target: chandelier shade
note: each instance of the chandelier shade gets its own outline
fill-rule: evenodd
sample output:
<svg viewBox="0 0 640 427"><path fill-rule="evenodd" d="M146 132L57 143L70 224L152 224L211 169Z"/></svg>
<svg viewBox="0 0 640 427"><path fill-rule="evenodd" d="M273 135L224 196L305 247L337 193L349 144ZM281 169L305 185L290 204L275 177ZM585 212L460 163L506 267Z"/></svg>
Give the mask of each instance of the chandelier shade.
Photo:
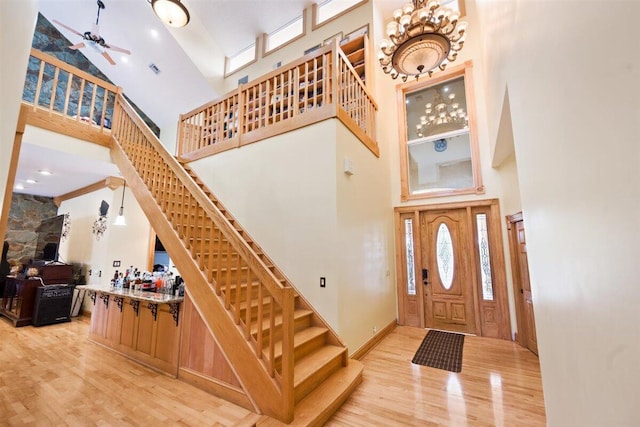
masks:
<svg viewBox="0 0 640 427"><path fill-rule="evenodd" d="M188 24L190 20L190 16L186 7L178 0L151 0L151 5L156 15L165 23L174 27L182 27Z"/></svg>
<svg viewBox="0 0 640 427"><path fill-rule="evenodd" d="M409 76L417 78L426 73L430 77L435 70L444 70L447 64L453 62L464 45L467 23L459 20L459 13L440 6L439 0L414 0L400 9L396 10L393 14L393 20L388 23L386 29L386 38L381 41L378 56L383 71L394 79L401 77L404 82Z"/></svg>

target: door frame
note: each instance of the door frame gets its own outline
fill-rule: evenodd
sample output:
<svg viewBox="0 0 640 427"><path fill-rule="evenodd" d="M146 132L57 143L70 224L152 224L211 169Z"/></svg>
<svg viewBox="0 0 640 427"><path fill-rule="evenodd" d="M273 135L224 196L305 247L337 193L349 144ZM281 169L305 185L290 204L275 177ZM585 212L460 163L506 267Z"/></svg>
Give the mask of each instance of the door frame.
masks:
<svg viewBox="0 0 640 427"><path fill-rule="evenodd" d="M499 314L497 338L512 340L508 299L506 270L501 217L498 199L479 200L427 205L403 206L394 208L396 253L396 284L398 303L398 322L401 326L406 324L406 296L405 287L406 273L403 272L404 252L403 240L404 236L401 216L405 217L409 214L414 214L414 239L416 238L416 226L422 212L455 209L466 209L470 214L473 208L488 208L488 222L491 228L489 235L491 250L491 255L494 302ZM471 279L474 283L473 290L473 302L477 335L484 336L481 315L482 295L479 277L479 268L476 256L471 256ZM416 249L416 244L414 240L415 277L420 284L417 292L420 321L418 327L425 328L424 303L424 291L420 278L422 259L421 250ZM476 248L476 244L472 243L471 247ZM469 229L475 231L475 225ZM469 221L472 222L472 218L469 214Z"/></svg>
<svg viewBox="0 0 640 427"><path fill-rule="evenodd" d="M515 334L515 341L524 348L528 348L527 343L527 336L528 330L525 323L524 300L521 290L521 274L518 256L518 238L515 223L525 221L521 211L511 215L505 215L507 225L510 254L510 258L512 277L512 284L514 296L515 310L516 314L517 330Z"/></svg>

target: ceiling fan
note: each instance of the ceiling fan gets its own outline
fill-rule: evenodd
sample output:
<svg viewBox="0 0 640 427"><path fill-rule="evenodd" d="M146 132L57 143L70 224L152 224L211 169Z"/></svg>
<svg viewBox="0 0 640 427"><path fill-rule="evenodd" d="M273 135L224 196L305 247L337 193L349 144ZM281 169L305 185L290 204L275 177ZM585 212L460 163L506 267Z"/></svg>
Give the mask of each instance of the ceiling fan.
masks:
<svg viewBox="0 0 640 427"><path fill-rule="evenodd" d="M80 36L92 46L99 51L102 55L110 64L115 65L116 63L106 50L108 49L130 55L131 53L129 50L109 44L105 40L99 33L99 23L100 11L106 7L102 0L97 0L97 6L98 6L96 22L92 27L91 31L87 31L83 33L72 28L55 19L52 21L55 23L75 34ZM70 49L78 49L86 47L85 41L69 46Z"/></svg>

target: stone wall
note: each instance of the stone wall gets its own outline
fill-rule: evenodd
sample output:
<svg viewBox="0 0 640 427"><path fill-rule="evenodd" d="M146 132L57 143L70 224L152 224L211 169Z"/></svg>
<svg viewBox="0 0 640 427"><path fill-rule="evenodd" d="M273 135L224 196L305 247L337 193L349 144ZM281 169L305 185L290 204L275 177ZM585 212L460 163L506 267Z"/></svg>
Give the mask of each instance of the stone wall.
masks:
<svg viewBox="0 0 640 427"><path fill-rule="evenodd" d="M5 239L9 242L8 260L11 265L15 263L26 264L34 258L36 247L38 240L38 234L37 230L43 220L56 216L58 209L52 198L13 193L9 215L6 235Z"/></svg>

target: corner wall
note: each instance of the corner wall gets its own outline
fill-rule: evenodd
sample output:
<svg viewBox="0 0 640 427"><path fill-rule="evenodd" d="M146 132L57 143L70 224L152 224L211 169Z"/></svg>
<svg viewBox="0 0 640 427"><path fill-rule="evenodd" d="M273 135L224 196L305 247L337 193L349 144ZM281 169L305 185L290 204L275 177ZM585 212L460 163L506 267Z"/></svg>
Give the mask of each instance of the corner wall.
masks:
<svg viewBox="0 0 640 427"><path fill-rule="evenodd" d="M608 2L605 8L593 2L479 1L485 37L485 49L488 54L486 87L488 99L502 100L508 88L518 174L527 239L528 255L548 426L631 426L639 423L637 389L640 373L637 363L640 358L640 319L637 308L640 292L637 282L637 255L640 251L640 129L637 122L640 112L640 52L636 30L636 17L640 15L640 3L628 1ZM489 122L498 129L500 107L490 108ZM614 23L615 31L596 31L604 23Z"/></svg>

